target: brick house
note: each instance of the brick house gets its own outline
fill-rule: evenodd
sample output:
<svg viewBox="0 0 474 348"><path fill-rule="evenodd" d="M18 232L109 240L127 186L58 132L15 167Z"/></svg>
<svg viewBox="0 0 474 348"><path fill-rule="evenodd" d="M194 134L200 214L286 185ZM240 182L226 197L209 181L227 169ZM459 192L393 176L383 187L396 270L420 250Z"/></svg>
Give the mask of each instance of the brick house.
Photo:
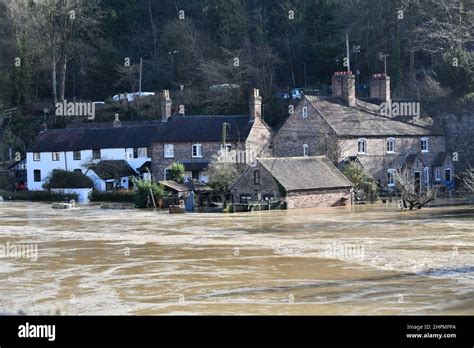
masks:
<svg viewBox="0 0 474 348"><path fill-rule="evenodd" d="M183 164L185 168L185 177L195 179L204 182L208 182L207 167L215 155L224 148L223 144L225 136L225 149L239 151L244 155L239 159L246 163L259 155L270 154L270 143L273 133L271 129L262 119L262 100L257 89L254 89L250 102L250 110L248 115L184 115L180 114L172 115L172 102L167 91L163 91L161 95L161 125L156 133L151 146L151 156L152 170L156 180L166 180L168 170L172 163L178 162Z"/></svg>
<svg viewBox="0 0 474 348"><path fill-rule="evenodd" d="M352 190L352 184L334 165L323 156L315 157L258 158L255 166L250 166L231 184L230 189L233 203L246 203L254 201L281 200L285 202L288 209L299 208L340 206L351 202Z"/></svg>
<svg viewBox="0 0 474 348"><path fill-rule="evenodd" d="M274 155L278 157L295 156L311 156L325 154L324 143L327 139L334 139L334 145L340 150L339 165L357 159L371 176L385 186L394 186L395 180L394 173L402 169L409 170L409 174L413 180L419 180L419 183L452 185L454 176L453 163L441 154L446 154L446 140L443 131L433 126L429 120L419 118L419 104L391 100L390 91L390 78L384 74L375 74L370 81L371 98L367 100L357 99L355 93L355 77L351 74L339 72L332 77L332 97L305 96L276 133L273 140ZM413 154L419 161L419 166L413 166L404 162L413 160Z"/></svg>

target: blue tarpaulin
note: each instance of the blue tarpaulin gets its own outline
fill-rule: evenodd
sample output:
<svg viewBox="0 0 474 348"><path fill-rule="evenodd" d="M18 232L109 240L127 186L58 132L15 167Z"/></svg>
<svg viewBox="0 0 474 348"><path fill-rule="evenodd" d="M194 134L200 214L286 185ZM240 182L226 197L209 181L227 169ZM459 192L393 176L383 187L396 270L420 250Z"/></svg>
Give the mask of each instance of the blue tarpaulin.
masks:
<svg viewBox="0 0 474 348"><path fill-rule="evenodd" d="M186 201L185 206L185 210L189 212L195 211L194 210L194 205L195 207L194 201L195 203L194 195L194 191L191 191Z"/></svg>

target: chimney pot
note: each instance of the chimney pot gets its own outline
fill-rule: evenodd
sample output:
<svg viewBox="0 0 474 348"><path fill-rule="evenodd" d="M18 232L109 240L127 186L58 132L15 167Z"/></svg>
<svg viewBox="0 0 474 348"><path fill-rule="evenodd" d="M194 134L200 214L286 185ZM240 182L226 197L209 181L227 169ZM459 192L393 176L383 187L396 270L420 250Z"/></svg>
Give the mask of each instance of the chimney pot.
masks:
<svg viewBox="0 0 474 348"><path fill-rule="evenodd" d="M391 98L390 77L383 73L378 73L372 75L370 82L370 96L371 98L380 100L382 102L390 102Z"/></svg>
<svg viewBox="0 0 474 348"><path fill-rule="evenodd" d="M119 118L119 114L117 113L114 114L115 118L113 122L113 127L116 128L121 127L121 122Z"/></svg>
<svg viewBox="0 0 474 348"><path fill-rule="evenodd" d="M355 94L355 77L351 71L339 71L334 73L332 77L332 95L339 98L343 99L345 103L349 106L355 106L356 97Z"/></svg>
<svg viewBox="0 0 474 348"><path fill-rule="evenodd" d="M161 107L161 116L162 122L167 122L169 117L171 117L172 101L170 98L169 94L169 90L163 90L161 94L161 101L160 105Z"/></svg>
<svg viewBox="0 0 474 348"><path fill-rule="evenodd" d="M250 99L249 103L250 109L250 122L253 122L257 120L261 121L262 117L262 98L259 93L259 89L253 89L253 94Z"/></svg>

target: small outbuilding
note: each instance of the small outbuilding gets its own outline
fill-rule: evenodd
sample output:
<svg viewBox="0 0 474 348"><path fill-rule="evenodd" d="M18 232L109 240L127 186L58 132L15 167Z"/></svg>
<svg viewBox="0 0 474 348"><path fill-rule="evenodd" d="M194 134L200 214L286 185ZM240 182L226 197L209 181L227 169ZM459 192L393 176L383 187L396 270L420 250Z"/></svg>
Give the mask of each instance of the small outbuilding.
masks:
<svg viewBox="0 0 474 348"><path fill-rule="evenodd" d="M353 187L352 183L324 156L302 157L259 158L255 166L250 166L231 184L230 189L233 203L245 203L280 200L286 202L287 209L298 208L323 207L338 206L351 204Z"/></svg>

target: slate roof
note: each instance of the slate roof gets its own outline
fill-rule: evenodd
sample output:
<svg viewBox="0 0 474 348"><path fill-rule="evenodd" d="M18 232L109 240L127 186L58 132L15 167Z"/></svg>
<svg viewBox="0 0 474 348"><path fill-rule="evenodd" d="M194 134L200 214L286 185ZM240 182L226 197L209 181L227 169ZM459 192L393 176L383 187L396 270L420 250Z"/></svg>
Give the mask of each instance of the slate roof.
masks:
<svg viewBox="0 0 474 348"><path fill-rule="evenodd" d="M443 164L446 158L447 154L446 152L439 152L433 160L432 162L432 166L443 166Z"/></svg>
<svg viewBox="0 0 474 348"><path fill-rule="evenodd" d="M272 175L287 191L307 190L337 188L346 188L354 186L325 156L313 156L315 157L259 158L258 160L264 168L268 170Z"/></svg>
<svg viewBox="0 0 474 348"><path fill-rule="evenodd" d="M210 162L211 161L180 161L180 163L182 163L186 171L200 171L204 170L209 166Z"/></svg>
<svg viewBox="0 0 474 348"><path fill-rule="evenodd" d="M121 122L121 127L112 127L113 122L95 123L82 123L70 124L64 129L50 129L40 133L29 146L27 152L75 151L93 149L149 147L153 141L168 142L220 142L222 138L223 122L229 124L227 135L227 141L245 141L254 123L249 122L251 116L245 115L230 116L222 115L198 115L196 116L174 116L164 123L160 121L141 121Z"/></svg>
<svg viewBox="0 0 474 348"><path fill-rule="evenodd" d="M169 118L167 122L163 123L154 137L154 141L165 142L213 142L222 140L223 126L224 122L230 125L227 131L227 141L244 141L247 137L252 127L253 123L249 121L251 116L245 115L237 115L233 116L221 115L197 115L195 116L174 116Z"/></svg>
<svg viewBox="0 0 474 348"><path fill-rule="evenodd" d="M104 180L111 179L126 177L135 175L135 172L125 160L103 160L98 163L90 168L90 170L94 171L100 178Z"/></svg>
<svg viewBox="0 0 474 348"><path fill-rule="evenodd" d="M335 132L340 136L352 137L405 136L438 135L444 135L443 131L425 122L421 121L414 123L408 122L401 117L400 118L384 116L380 114L380 106L359 100L356 100L356 107L349 107L341 102L339 98L331 97L325 97L305 96L311 104L326 121Z"/></svg>
<svg viewBox="0 0 474 348"><path fill-rule="evenodd" d="M114 128L110 124L108 128L102 127L97 128L87 127L83 127L60 129L51 129L40 133L28 148L28 152L76 151L91 149L122 148L129 148L146 147L150 146L151 142L159 127L158 123L151 125L145 122L141 125L131 126L125 126Z"/></svg>
<svg viewBox="0 0 474 348"><path fill-rule="evenodd" d="M159 181L159 184L161 184L166 187L171 189L177 192L185 192L189 191L189 188L187 186L183 185L171 180L165 180L163 181Z"/></svg>

